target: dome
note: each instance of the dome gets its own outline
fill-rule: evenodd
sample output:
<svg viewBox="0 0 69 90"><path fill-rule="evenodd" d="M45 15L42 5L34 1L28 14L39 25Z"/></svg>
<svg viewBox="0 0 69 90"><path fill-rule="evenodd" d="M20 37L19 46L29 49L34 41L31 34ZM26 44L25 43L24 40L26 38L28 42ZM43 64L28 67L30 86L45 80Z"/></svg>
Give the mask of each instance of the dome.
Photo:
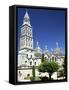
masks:
<svg viewBox="0 0 69 90"><path fill-rule="evenodd" d="M40 50L36 49L35 50L34 55L37 57L41 58L42 54L42 52Z"/></svg>
<svg viewBox="0 0 69 90"><path fill-rule="evenodd" d="M39 52L37 53L42 53L42 50L39 45L39 42L37 40L37 48L36 46L35 51Z"/></svg>
<svg viewBox="0 0 69 90"><path fill-rule="evenodd" d="M37 40L37 47L35 49L35 53L34 53L36 57L41 57L42 53L42 50L39 46L39 42Z"/></svg>
<svg viewBox="0 0 69 90"><path fill-rule="evenodd" d="M56 42L56 47L53 51L53 53L57 55L61 55L62 53L61 49L58 45L58 42Z"/></svg>

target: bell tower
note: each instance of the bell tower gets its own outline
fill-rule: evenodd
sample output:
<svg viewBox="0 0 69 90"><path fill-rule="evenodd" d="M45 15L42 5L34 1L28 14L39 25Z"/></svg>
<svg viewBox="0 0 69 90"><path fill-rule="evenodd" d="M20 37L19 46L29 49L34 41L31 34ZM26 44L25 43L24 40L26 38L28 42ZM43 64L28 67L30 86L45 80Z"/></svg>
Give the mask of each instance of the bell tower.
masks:
<svg viewBox="0 0 69 90"><path fill-rule="evenodd" d="M30 23L30 20L27 10L24 16L23 22L21 28L20 42L20 49L28 48L29 49L33 49L33 38L32 31L32 27Z"/></svg>

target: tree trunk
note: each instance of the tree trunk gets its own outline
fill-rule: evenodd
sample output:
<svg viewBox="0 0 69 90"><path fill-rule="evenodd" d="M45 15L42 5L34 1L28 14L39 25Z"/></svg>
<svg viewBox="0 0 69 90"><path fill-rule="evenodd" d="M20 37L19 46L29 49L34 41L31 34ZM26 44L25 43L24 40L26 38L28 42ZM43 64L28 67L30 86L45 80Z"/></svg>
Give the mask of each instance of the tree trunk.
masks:
<svg viewBox="0 0 69 90"><path fill-rule="evenodd" d="M35 66L33 66L32 73L34 81L35 79Z"/></svg>
<svg viewBox="0 0 69 90"><path fill-rule="evenodd" d="M49 80L51 80L51 73L49 73Z"/></svg>
<svg viewBox="0 0 69 90"><path fill-rule="evenodd" d="M44 54L42 54L41 62L44 62Z"/></svg>

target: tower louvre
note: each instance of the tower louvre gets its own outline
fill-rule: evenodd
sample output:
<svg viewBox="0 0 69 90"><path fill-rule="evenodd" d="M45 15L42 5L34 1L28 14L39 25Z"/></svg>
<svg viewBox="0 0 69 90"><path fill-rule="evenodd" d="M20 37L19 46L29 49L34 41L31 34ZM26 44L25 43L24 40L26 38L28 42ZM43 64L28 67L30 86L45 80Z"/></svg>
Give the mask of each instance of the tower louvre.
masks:
<svg viewBox="0 0 69 90"><path fill-rule="evenodd" d="M32 31L32 27L30 23L30 20L27 10L24 16L23 22L21 28L20 43L20 49L26 48L33 49L33 38Z"/></svg>

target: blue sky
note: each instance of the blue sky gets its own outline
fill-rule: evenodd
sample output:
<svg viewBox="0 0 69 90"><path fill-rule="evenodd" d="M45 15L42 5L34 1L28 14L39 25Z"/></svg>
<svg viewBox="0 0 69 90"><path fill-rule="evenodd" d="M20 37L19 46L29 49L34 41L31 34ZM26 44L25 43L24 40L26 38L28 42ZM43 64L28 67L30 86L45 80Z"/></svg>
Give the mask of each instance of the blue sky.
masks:
<svg viewBox="0 0 69 90"><path fill-rule="evenodd" d="M56 46L56 42L60 43L59 44L59 48L60 46L63 50L64 52L65 46L65 11L57 10L40 9L32 9L22 8L18 8L18 48L20 48L20 26L22 25L24 14L25 16L26 9L28 10L29 18L30 16L30 20L32 27L33 34L34 46L35 49L37 41L39 42L39 46L42 47L40 48L44 50L46 44L49 50L52 48L55 48Z"/></svg>

